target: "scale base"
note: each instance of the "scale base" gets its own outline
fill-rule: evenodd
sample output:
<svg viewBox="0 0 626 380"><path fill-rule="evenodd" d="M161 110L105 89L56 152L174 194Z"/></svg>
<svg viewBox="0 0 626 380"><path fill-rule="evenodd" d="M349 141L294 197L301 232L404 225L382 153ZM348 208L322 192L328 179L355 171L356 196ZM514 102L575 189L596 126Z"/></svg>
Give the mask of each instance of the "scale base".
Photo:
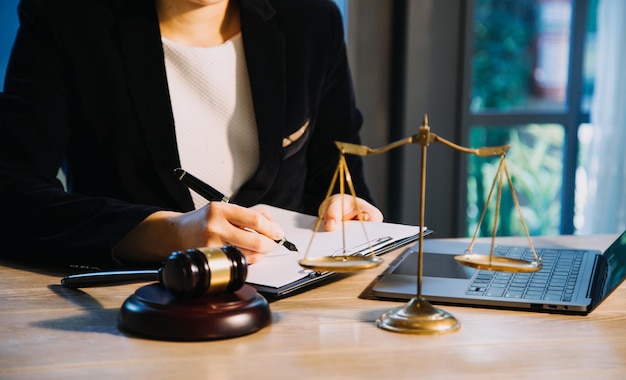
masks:
<svg viewBox="0 0 626 380"><path fill-rule="evenodd" d="M382 329L394 332L409 334L419 334L426 335L450 333L459 330L460 326L460 322L451 314L441 309L435 307L422 297L412 299L404 306L393 309L383 314L376 322L377 326Z"/></svg>
<svg viewBox="0 0 626 380"><path fill-rule="evenodd" d="M249 285L245 285L236 292L211 295L188 299L177 299L167 290L159 284L155 283L141 287L124 302L118 315L118 326L121 330L141 336L154 339L184 341L216 340L236 337L254 333L271 323L271 313L268 302Z"/></svg>

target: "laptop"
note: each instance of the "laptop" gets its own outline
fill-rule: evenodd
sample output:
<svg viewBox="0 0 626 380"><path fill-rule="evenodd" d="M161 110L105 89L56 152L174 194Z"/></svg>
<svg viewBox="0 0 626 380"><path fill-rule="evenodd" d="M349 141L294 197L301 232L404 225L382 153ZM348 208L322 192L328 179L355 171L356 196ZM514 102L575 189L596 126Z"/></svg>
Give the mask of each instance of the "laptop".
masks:
<svg viewBox="0 0 626 380"><path fill-rule="evenodd" d="M486 307L585 315L592 311L626 279L626 231L603 253L598 251L557 247L536 247L535 251L544 260L542 269L533 273L521 273L499 272L469 268L456 263L454 256L464 253L470 243L425 238L423 246L424 253L423 262L422 296L433 303L481 307ZM373 295L381 298L407 300L417 295L417 275L418 245L415 244L390 265L372 289ZM495 246L494 255L532 260L534 256L529 247ZM490 244L476 244L472 253L489 255Z"/></svg>

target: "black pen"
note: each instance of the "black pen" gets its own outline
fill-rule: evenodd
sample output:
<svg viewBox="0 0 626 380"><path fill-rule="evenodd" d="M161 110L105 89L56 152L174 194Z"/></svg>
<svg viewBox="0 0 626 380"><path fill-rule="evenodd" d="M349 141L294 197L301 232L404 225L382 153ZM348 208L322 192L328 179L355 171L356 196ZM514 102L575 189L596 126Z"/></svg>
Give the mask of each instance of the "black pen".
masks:
<svg viewBox="0 0 626 380"><path fill-rule="evenodd" d="M224 195L214 188L199 179L191 174L180 168L175 168L174 173L178 179L180 181L188 187L196 192L205 199L209 201L221 201L226 203L230 202L230 198Z"/></svg>
<svg viewBox="0 0 626 380"><path fill-rule="evenodd" d="M201 196L209 201L219 201L228 203L230 202L230 198L226 196L208 184L202 181L188 172L180 168L175 168L174 173L179 180L188 187L196 192ZM297 246L284 238L281 239L273 240L277 243L282 245L290 251L298 252Z"/></svg>

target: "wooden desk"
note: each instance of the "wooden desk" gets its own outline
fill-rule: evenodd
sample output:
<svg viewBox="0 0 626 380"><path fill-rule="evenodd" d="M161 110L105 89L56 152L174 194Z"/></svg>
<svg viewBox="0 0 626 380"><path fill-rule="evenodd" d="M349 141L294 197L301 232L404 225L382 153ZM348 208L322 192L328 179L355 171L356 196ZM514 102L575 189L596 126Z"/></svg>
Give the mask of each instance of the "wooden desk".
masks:
<svg viewBox="0 0 626 380"><path fill-rule="evenodd" d="M587 317L443 306L462 322L460 332L438 336L403 335L378 329L374 322L381 314L404 303L360 299L359 295L387 266L357 273L333 283L271 304L274 320L272 325L252 335L229 340L185 343L155 341L126 336L118 331L115 319L122 303L139 285L87 289L83 292L63 288L58 284L62 275L0 262L0 379L148 379L284 379L305 379L410 378L415 379L456 378L461 379L560 378L626 378L626 285L622 286L596 310ZM533 239L536 246L548 244L604 249L613 241L616 235L587 237L574 236ZM498 241L517 242L524 243L523 239L509 238ZM387 254L386 263L399 253Z"/></svg>

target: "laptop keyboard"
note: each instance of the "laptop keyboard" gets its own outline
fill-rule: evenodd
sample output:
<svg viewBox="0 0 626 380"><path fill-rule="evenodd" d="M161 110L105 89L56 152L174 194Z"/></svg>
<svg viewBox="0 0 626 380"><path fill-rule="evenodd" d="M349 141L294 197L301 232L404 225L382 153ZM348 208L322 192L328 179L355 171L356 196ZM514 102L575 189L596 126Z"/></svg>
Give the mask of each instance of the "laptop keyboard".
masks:
<svg viewBox="0 0 626 380"><path fill-rule="evenodd" d="M533 273L521 273L499 272L484 270L479 270L474 280L467 291L468 295L478 296L511 298L532 300L571 301L583 259L583 251L550 249L538 249L536 254L544 260L542 269ZM534 257L530 248L517 247L496 247L493 255L533 261Z"/></svg>

